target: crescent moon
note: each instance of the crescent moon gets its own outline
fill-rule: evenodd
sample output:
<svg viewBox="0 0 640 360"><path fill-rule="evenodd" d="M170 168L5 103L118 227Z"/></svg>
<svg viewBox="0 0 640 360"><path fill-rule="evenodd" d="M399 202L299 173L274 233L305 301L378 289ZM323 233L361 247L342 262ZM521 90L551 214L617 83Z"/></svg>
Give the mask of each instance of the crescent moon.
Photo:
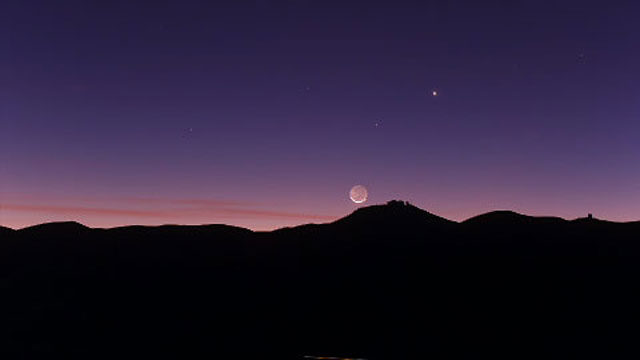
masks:
<svg viewBox="0 0 640 360"><path fill-rule="evenodd" d="M351 188L351 189L349 193L349 197L353 202L358 204L366 202L368 197L368 192L366 187L362 185L356 185Z"/></svg>

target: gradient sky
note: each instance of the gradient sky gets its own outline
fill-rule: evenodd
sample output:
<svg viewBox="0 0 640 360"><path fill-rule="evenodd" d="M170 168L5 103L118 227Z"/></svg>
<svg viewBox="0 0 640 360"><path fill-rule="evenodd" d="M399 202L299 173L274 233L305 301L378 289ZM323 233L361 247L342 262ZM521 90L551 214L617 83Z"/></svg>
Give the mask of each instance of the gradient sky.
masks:
<svg viewBox="0 0 640 360"><path fill-rule="evenodd" d="M287 1L199 1L7 1L0 3L0 224L15 228L48 221L75 220L91 226L178 223L182 224L225 223L260 229L332 220L347 214L357 206L348 199L349 187L362 183L370 189L369 205L399 198L456 221L494 209L510 209L529 214L573 218L587 215L622 221L640 219L640 5L635 1L470 1L376 2L291 0Z"/></svg>

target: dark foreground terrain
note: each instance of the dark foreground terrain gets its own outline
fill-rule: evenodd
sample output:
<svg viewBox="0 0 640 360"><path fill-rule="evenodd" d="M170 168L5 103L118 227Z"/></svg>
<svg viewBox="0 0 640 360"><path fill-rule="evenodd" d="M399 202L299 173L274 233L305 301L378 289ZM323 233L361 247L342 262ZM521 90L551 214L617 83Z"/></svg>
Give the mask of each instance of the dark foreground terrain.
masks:
<svg viewBox="0 0 640 360"><path fill-rule="evenodd" d="M92 229L76 223L46 224L20 230L0 229L0 350L6 358L62 357L109 358L171 356L177 358L238 359L301 359L306 355L354 357L372 359L480 358L484 355L513 358L636 358L640 345L640 223L614 223L591 219L533 218L509 212L492 212L457 224L398 201L385 205L363 208L332 224L310 225L264 233L226 226L175 226Z"/></svg>

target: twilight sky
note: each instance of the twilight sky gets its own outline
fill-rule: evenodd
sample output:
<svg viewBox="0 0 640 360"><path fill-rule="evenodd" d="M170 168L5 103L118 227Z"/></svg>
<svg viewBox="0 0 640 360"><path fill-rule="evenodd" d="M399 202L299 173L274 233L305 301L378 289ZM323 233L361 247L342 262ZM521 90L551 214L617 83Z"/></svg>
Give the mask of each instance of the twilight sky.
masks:
<svg viewBox="0 0 640 360"><path fill-rule="evenodd" d="M554 215L573 219L591 212L597 217L623 221L640 219L640 4L636 1L447 1L399 2L290 0L286 1L153 1L6 1L0 4L0 225L18 228L47 221L76 220L90 226L178 223L182 224L225 223L258 229L334 220L357 208L347 197L351 186L362 183L370 190L367 205L400 198L436 214L458 221L494 209L510 209L533 215Z"/></svg>

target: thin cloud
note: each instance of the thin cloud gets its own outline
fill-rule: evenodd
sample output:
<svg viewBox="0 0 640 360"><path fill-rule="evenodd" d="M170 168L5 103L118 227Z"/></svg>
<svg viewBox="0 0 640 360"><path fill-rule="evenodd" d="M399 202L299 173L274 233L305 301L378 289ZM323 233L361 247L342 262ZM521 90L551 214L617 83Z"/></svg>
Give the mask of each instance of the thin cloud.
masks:
<svg viewBox="0 0 640 360"><path fill-rule="evenodd" d="M235 208L223 208L221 209L200 209L195 211L203 211L208 212L212 215L227 217L241 217L262 218L295 219L317 220L326 221L335 220L335 216L312 214L287 212L267 210L257 209Z"/></svg>
<svg viewBox="0 0 640 360"><path fill-rule="evenodd" d="M38 202L59 203L94 203L115 202L135 204L172 205L172 204L187 205L214 206L228 206L232 207L243 206L255 206L259 204L255 202L240 201L227 199L205 198L174 198L152 197L140 197L136 196L128 197L96 196L79 196L67 195L63 197L59 196L53 196L46 194L38 194L34 193L24 194L5 194L0 192L0 198L13 203L34 203Z"/></svg>
<svg viewBox="0 0 640 360"><path fill-rule="evenodd" d="M123 209L103 208L71 206L38 205L6 204L0 204L0 209L7 210L33 212L43 212L67 215L67 214L72 215L84 214L95 215L120 216L154 217L168 216L166 212L149 210L131 210Z"/></svg>
<svg viewBox="0 0 640 360"><path fill-rule="evenodd" d="M121 199L127 202L133 202L145 204L164 204L168 205L172 204L185 205L194 205L211 207L226 206L236 207L243 206L253 206L257 203L234 201L236 200L218 199L205 199L183 198L153 198L136 197L132 198Z"/></svg>
<svg viewBox="0 0 640 360"><path fill-rule="evenodd" d="M335 220L335 216L290 212L261 209L253 207L241 207L240 202L212 200L182 199L172 199L165 202L164 199L133 199L133 201L140 200L154 205L163 204L164 210L132 209L61 205L17 204L18 203L0 204L0 211L14 211L51 214L69 216L95 215L100 216L123 216L137 218L185 219L197 217L207 217L214 221L219 218L231 219L236 218L297 220L318 221L330 221ZM182 207L174 208L170 204L193 205L199 206Z"/></svg>

